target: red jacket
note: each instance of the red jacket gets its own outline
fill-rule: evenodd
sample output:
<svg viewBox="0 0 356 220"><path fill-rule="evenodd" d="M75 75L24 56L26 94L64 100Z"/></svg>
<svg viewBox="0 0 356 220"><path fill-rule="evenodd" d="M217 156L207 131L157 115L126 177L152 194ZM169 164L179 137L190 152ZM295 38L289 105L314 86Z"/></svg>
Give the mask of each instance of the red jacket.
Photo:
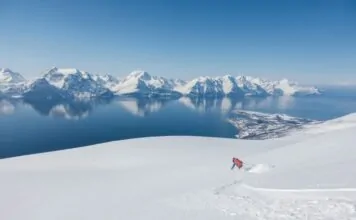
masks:
<svg viewBox="0 0 356 220"><path fill-rule="evenodd" d="M235 165L240 169L243 165L243 162L237 158L233 158L233 160L232 160Z"/></svg>

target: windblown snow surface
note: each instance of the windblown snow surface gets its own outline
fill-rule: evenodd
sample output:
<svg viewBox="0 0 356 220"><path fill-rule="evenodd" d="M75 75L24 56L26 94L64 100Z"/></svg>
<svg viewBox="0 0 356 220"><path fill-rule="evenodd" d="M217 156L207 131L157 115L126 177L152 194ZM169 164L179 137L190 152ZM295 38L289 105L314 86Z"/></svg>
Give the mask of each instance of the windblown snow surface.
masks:
<svg viewBox="0 0 356 220"><path fill-rule="evenodd" d="M63 220L92 220L143 219L147 220L168 219L172 220L263 219L338 219L356 219L356 149L354 144L356 140L356 113L323 124L313 125L293 135L279 139L258 141L195 137L164 137L142 138L108 143L80 148L0 160L0 219L13 220ZM230 169L233 157L237 157L246 162L244 170Z"/></svg>

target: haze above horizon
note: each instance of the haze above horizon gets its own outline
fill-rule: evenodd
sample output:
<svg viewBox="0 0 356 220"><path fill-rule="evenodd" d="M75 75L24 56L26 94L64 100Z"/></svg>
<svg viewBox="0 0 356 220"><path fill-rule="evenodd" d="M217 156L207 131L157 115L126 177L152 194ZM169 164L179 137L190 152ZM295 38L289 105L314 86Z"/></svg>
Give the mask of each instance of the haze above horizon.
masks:
<svg viewBox="0 0 356 220"><path fill-rule="evenodd" d="M140 0L130 1L90 1L78 0L74 2L68 0L58 1L36 1L6 0L0 2L0 25L3 31L0 35L0 67L7 67L28 77L34 77L52 66L63 68L76 68L94 73L109 73L122 78L135 69L143 69L151 74L173 78L190 79L198 76L239 75L249 75L271 79L286 78L304 83L324 84L341 83L356 83L356 2L351 0L329 1L284 1L280 0L268 1L165 1L161 0L147 1Z"/></svg>

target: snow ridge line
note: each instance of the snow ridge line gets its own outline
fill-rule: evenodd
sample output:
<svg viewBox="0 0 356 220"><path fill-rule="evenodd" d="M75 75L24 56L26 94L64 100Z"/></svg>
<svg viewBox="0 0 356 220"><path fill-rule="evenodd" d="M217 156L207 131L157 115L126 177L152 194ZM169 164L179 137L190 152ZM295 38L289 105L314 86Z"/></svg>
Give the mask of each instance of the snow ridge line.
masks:
<svg viewBox="0 0 356 220"><path fill-rule="evenodd" d="M250 190L256 191L273 192L295 192L299 193L308 192L356 192L356 188L342 188L326 189L328 188L323 189L319 188L309 189L281 189L267 188L263 188L255 187L245 184L241 184L240 186Z"/></svg>

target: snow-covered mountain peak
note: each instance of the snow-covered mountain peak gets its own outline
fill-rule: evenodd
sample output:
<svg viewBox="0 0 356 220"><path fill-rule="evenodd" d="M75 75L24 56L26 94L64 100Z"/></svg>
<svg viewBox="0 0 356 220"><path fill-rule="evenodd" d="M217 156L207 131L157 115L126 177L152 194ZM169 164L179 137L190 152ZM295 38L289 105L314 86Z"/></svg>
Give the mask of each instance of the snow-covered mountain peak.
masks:
<svg viewBox="0 0 356 220"><path fill-rule="evenodd" d="M76 74L81 73L81 71L77 69L73 68L61 68L63 69L58 69L58 73L59 72L65 75Z"/></svg>
<svg viewBox="0 0 356 220"><path fill-rule="evenodd" d="M61 90L66 92L71 97L78 98L82 99L83 98L97 97L111 93L107 87L104 81L99 81L98 79L99 77L93 74L74 68L63 68L53 67L45 72L41 78L45 80L51 85Z"/></svg>
<svg viewBox="0 0 356 220"><path fill-rule="evenodd" d="M110 74L106 74L102 75L93 74L92 73L91 78L99 84L103 86L111 91L115 91L117 86L119 85L120 81L118 78Z"/></svg>
<svg viewBox="0 0 356 220"><path fill-rule="evenodd" d="M8 68L0 68L0 83L18 83L25 82L25 78L20 74L16 72L14 72Z"/></svg>
<svg viewBox="0 0 356 220"><path fill-rule="evenodd" d="M273 82L269 82L267 83L272 84L273 90L277 93L279 93L283 95L311 95L320 94L320 91L315 87L310 87L300 86L297 82L291 81L287 79L281 79L283 80Z"/></svg>
<svg viewBox="0 0 356 220"><path fill-rule="evenodd" d="M252 82L256 79L257 79L259 78L255 78L251 76L242 75L238 75L240 76L235 77L238 82L243 83L248 83L250 84L255 82Z"/></svg>
<svg viewBox="0 0 356 220"><path fill-rule="evenodd" d="M234 78L231 74L227 74L221 77L222 79L226 79L230 80Z"/></svg>
<svg viewBox="0 0 356 220"><path fill-rule="evenodd" d="M46 71L48 72L56 72L58 69L58 67L54 66L53 66Z"/></svg>
<svg viewBox="0 0 356 220"><path fill-rule="evenodd" d="M2 73L7 72L13 72L8 68L0 68L0 72Z"/></svg>
<svg viewBox="0 0 356 220"><path fill-rule="evenodd" d="M292 82L289 80L285 78L281 79L283 80L278 81L279 84L294 84L296 83Z"/></svg>
<svg viewBox="0 0 356 220"><path fill-rule="evenodd" d="M173 85L178 86L183 86L188 83L187 82L187 81L180 79L170 79L170 81Z"/></svg>
<svg viewBox="0 0 356 220"><path fill-rule="evenodd" d="M105 74L100 77L100 78L105 81L108 82L118 83L119 81L119 79L114 76L110 74Z"/></svg>
<svg viewBox="0 0 356 220"><path fill-rule="evenodd" d="M262 88L261 85L257 84L253 81L254 78L250 76L246 76L242 75L236 77L236 82L239 88L244 92L246 96L265 96L269 94L269 92Z"/></svg>
<svg viewBox="0 0 356 220"><path fill-rule="evenodd" d="M206 97L220 97L224 95L223 92L221 84L218 79L206 76L203 76L196 78L179 87L176 87L176 90L184 95L192 96L197 97L201 96Z"/></svg>
<svg viewBox="0 0 356 220"><path fill-rule="evenodd" d="M214 79L208 76L201 76L197 78L192 81L200 82L204 82L211 81Z"/></svg>
<svg viewBox="0 0 356 220"><path fill-rule="evenodd" d="M239 75L241 76L237 76L236 79L240 81L246 81L247 79L247 77L243 75Z"/></svg>
<svg viewBox="0 0 356 220"><path fill-rule="evenodd" d="M146 80L150 80L151 79L151 75L147 72L142 70L136 70L132 72L126 77L129 78L138 78Z"/></svg>
<svg viewBox="0 0 356 220"><path fill-rule="evenodd" d="M41 77L46 80L50 84L64 91L74 94L86 94L86 96L107 92L119 95L168 96L177 96L212 97L240 96L238 97L249 96L255 96L262 97L272 95L276 96L287 95L308 95L321 94L317 88L301 86L296 83L286 79L275 81L243 75L236 77L230 74L216 77L202 76L196 78L188 81L177 79L168 79L163 77L151 75L147 72L139 69L132 72L124 78L120 79L108 74L105 75L93 74L74 68L59 68L54 66L43 73ZM13 72L6 68L0 69L0 83L3 84L1 89L4 94L15 90L8 86L14 87L15 83L22 82L24 88L16 88L19 94L27 88L32 82L27 81L19 74Z"/></svg>
<svg viewBox="0 0 356 220"><path fill-rule="evenodd" d="M84 77L88 77L89 73L80 70L75 68L63 68L53 67L45 73L44 76L53 75L59 75L65 77L71 75L80 75Z"/></svg>
<svg viewBox="0 0 356 220"><path fill-rule="evenodd" d="M115 89L114 93L124 95L156 96L164 96L177 95L174 89L177 85L183 84L179 81L173 80L169 80L163 77L152 76L147 72L141 70L137 70L132 72L126 77L121 81Z"/></svg>
<svg viewBox="0 0 356 220"><path fill-rule="evenodd" d="M237 75L236 79L240 87L247 86L251 87L252 84L254 84L250 81L251 77L246 76L242 75L238 76Z"/></svg>
<svg viewBox="0 0 356 220"><path fill-rule="evenodd" d="M262 78L256 77L257 78L251 77L250 76L251 79L249 80L253 83L260 85L264 83L268 82L270 82Z"/></svg>
<svg viewBox="0 0 356 220"><path fill-rule="evenodd" d="M92 79L92 75L84 71L74 68L63 68L53 67L43 74L43 77L51 83L49 84L52 84L56 86L57 87L63 87L65 81L69 81L72 79L70 78L75 78Z"/></svg>

